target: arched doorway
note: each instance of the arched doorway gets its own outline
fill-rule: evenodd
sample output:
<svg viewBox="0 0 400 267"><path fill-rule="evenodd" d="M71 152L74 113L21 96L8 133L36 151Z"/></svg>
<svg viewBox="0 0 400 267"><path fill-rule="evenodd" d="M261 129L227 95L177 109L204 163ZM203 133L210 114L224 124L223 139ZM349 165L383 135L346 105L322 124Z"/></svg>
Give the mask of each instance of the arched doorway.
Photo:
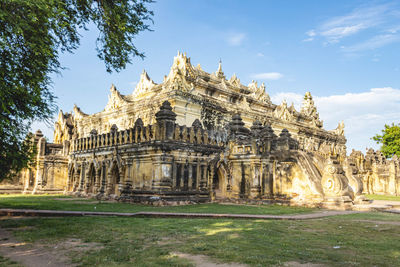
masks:
<svg viewBox="0 0 400 267"><path fill-rule="evenodd" d="M89 167L88 176L87 193L95 193L94 190L96 176L95 173L95 168L93 162Z"/></svg>
<svg viewBox="0 0 400 267"><path fill-rule="evenodd" d="M222 164L220 164L219 167L215 168L214 171L212 182L212 187L215 198L221 198L219 199L226 197L226 186L227 174L225 166Z"/></svg>
<svg viewBox="0 0 400 267"><path fill-rule="evenodd" d="M119 195L118 186L120 182L120 173L119 168L117 162L114 162L112 165L110 172L110 188L109 190L110 194Z"/></svg>
<svg viewBox="0 0 400 267"><path fill-rule="evenodd" d="M69 178L69 183L67 185L67 191L69 192L73 191L74 186L75 182L75 169L74 167L70 167L72 168L70 169L68 174Z"/></svg>

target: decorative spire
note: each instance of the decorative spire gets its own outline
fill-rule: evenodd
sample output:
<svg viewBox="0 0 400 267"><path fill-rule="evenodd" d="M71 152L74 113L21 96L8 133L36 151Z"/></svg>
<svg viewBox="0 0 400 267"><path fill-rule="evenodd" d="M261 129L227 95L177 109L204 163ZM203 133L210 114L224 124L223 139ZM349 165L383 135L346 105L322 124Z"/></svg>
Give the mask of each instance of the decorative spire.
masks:
<svg viewBox="0 0 400 267"><path fill-rule="evenodd" d="M319 114L315 105L312 97L310 92L306 92L305 96L304 97L303 102L300 113L306 116L311 118L311 124L316 127L321 128L322 126L322 122L319 118Z"/></svg>
<svg viewBox="0 0 400 267"><path fill-rule="evenodd" d="M111 94L108 97L108 102L105 108L106 111L108 111L119 108L126 103L122 96L117 89L113 83L110 89Z"/></svg>
<svg viewBox="0 0 400 267"><path fill-rule="evenodd" d="M253 123L253 124L250 129L251 129L252 135L257 138L260 138L261 136L261 134L264 129L264 128L262 124L259 120L255 120Z"/></svg>
<svg viewBox="0 0 400 267"><path fill-rule="evenodd" d="M233 114L232 120L229 124L229 128L232 134L237 137L241 138L245 138L249 136L250 132L250 130L243 126L245 125L241 117L237 112L234 116Z"/></svg>
<svg viewBox="0 0 400 267"><path fill-rule="evenodd" d="M136 96L139 96L147 92L151 89L157 84L151 79L150 78L145 70L144 69L140 77L140 80L136 86L133 94Z"/></svg>
<svg viewBox="0 0 400 267"><path fill-rule="evenodd" d="M223 71L222 70L222 63L221 59L220 59L217 71L216 70L215 74L217 77L223 79L221 78L225 79L225 76Z"/></svg>

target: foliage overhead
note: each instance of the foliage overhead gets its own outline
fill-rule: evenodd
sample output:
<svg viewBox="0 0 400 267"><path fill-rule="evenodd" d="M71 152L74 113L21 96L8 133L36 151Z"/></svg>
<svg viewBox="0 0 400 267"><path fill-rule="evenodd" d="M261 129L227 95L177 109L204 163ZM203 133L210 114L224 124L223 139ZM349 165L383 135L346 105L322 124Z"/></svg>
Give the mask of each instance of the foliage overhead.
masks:
<svg viewBox="0 0 400 267"><path fill-rule="evenodd" d="M98 57L105 62L107 72L122 70L135 57L143 58L144 54L138 50L134 44L134 38L141 31L150 30L148 23L152 21L153 12L145 6L153 0L1 0L0 5L0 181L24 167L34 158L30 148L30 142L25 142L28 131L33 120L43 120L48 121L56 110L55 97L50 89L51 85L50 74L59 72L62 68L59 59L59 54L65 52L73 52L79 45L81 36L79 32L87 29L88 24L95 24L99 31L99 35L96 42L96 48Z"/></svg>
<svg viewBox="0 0 400 267"><path fill-rule="evenodd" d="M378 144L382 144L381 148L381 152L388 158L392 157L392 156L396 155L400 158L400 124L395 125L393 122L392 125L386 125L385 123L385 127L382 131L381 135L378 134L371 139L375 140Z"/></svg>

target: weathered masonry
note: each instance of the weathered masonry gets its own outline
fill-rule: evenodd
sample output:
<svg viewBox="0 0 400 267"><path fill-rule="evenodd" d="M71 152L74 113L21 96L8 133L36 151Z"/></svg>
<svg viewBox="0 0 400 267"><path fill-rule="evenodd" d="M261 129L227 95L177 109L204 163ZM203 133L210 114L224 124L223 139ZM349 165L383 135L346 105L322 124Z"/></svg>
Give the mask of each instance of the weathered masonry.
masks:
<svg viewBox="0 0 400 267"><path fill-rule="evenodd" d="M334 130L324 130L311 94L306 92L300 112L283 101L280 105L272 104L264 84L259 85L254 81L247 86L242 85L236 74L227 80L220 63L216 72L207 74L200 66L193 66L185 54L178 53L168 74L160 85L151 80L146 72L142 73L140 81L131 95L123 95L112 85L108 103L103 111L90 115L83 112L76 106L71 114L60 111L54 134L54 144L46 143L38 132L35 137L40 151L37 165L21 173L14 183L0 186L0 191L6 192L22 190L30 192L63 191L68 194L92 195L102 198L113 198L126 201L149 202L187 201L202 202L217 199L231 200L250 199L261 201L289 201L300 204L350 205L356 201L363 200L363 193L370 191L397 194L398 190L398 164L393 167L382 167L382 161L367 155L365 158L354 152L350 157L346 156L346 142L343 122ZM390 173L389 178L381 179L384 186L364 177L386 177L384 173Z"/></svg>

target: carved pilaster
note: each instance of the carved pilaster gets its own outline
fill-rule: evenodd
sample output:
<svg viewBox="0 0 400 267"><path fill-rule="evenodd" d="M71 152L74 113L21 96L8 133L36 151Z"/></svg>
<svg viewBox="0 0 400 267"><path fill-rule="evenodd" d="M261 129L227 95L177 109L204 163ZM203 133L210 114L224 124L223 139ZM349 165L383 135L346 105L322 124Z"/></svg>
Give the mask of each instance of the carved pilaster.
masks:
<svg viewBox="0 0 400 267"><path fill-rule="evenodd" d="M131 194L132 190L132 175L131 177L132 171L132 159L128 160L127 160L125 168L125 177L124 186L121 193L121 197L127 197Z"/></svg>
<svg viewBox="0 0 400 267"><path fill-rule="evenodd" d="M154 164L154 175L152 184L152 188L156 190L170 190L172 185L172 168L173 156L167 155L162 155L153 158Z"/></svg>
<svg viewBox="0 0 400 267"><path fill-rule="evenodd" d="M251 168L252 184L250 192L250 196L253 198L257 198L260 196L261 188L260 178L261 172L261 164L257 163L253 163L255 164L252 164Z"/></svg>

